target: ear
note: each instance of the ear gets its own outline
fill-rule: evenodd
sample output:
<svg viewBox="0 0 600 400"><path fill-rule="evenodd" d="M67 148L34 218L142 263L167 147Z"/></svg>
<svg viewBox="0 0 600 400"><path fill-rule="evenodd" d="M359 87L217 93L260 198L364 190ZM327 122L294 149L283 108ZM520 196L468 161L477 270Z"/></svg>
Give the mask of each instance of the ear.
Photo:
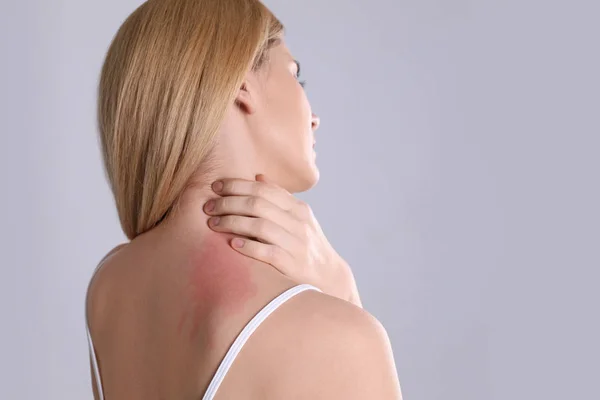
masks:
<svg viewBox="0 0 600 400"><path fill-rule="evenodd" d="M235 104L244 112L248 114L252 114L256 112L256 94L249 79L245 79L238 91L235 101Z"/></svg>

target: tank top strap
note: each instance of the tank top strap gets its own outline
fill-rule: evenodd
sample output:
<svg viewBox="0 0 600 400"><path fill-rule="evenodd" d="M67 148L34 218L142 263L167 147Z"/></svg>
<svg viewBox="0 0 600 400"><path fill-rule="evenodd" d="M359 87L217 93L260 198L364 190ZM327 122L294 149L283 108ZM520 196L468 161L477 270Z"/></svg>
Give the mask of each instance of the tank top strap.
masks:
<svg viewBox="0 0 600 400"><path fill-rule="evenodd" d="M103 388L96 354L89 327L88 310L88 304L89 290L93 280L101 266L121 248L125 244L123 244L116 247L103 258L95 268L90 278L86 292L84 306L85 310L84 313L85 317L86 333L94 377L99 398L99 400L104 400Z"/></svg>
<svg viewBox="0 0 600 400"><path fill-rule="evenodd" d="M257 313L243 329L231 346L220 364L203 397L203 400L213 400L215 395L225 376L229 370L237 356L248 339L261 323L274 311L288 300L300 293L307 290L315 290L321 292L317 287L307 284L300 284L289 289L279 295L270 302Z"/></svg>
<svg viewBox="0 0 600 400"><path fill-rule="evenodd" d="M211 381L202 399L205 400L212 400L226 375L240 351L249 338L263 321L279 307L294 296L306 290L314 290L322 292L319 288L309 284L299 284L285 291L272 300L257 313L242 330L228 350ZM85 318L86 326L86 331L93 372L99 399L104 400L103 388L95 349L89 327L89 322L87 310L87 299L89 291L89 285L86 294ZM90 280L90 285L95 275L102 265L111 255L102 260L95 269Z"/></svg>

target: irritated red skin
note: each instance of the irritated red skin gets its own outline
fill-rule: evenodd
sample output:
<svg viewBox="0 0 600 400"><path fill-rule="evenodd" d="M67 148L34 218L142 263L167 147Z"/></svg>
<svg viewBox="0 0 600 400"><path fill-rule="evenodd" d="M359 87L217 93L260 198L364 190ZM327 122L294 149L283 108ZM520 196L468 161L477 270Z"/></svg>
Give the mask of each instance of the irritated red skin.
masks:
<svg viewBox="0 0 600 400"><path fill-rule="evenodd" d="M241 262L243 257L229 246L228 239L223 235L211 235L205 239L201 247L194 252L190 259L187 287L189 294L189 305L183 314L179 323L178 330L180 334L186 325L190 323L190 340L196 338L201 321L206 320L213 308L219 307L220 314L226 317L241 311L246 301L256 295L258 289L251 279L250 269Z"/></svg>

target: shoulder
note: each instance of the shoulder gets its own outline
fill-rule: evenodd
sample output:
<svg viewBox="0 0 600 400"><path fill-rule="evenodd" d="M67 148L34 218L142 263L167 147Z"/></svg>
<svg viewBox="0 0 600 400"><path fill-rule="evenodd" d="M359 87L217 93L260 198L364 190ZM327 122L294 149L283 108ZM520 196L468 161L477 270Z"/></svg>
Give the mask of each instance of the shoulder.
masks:
<svg viewBox="0 0 600 400"><path fill-rule="evenodd" d="M265 322L263 332L252 350L258 352L248 358L265 364L260 369L265 375L257 379L261 382L268 382L269 392L274 391L273 398L352 399L376 398L381 399L401 399L400 389L389 338L383 325L370 313L350 303L316 291L305 291L289 300Z"/></svg>
<svg viewBox="0 0 600 400"><path fill-rule="evenodd" d="M114 259L117 252L124 250L129 243L123 243L116 246L105 255L95 267L88 283L85 299L85 303L86 315L88 315L88 320L96 319L105 307L104 302L107 298L111 290L111 277L113 274L111 271L110 265L115 263L112 259Z"/></svg>

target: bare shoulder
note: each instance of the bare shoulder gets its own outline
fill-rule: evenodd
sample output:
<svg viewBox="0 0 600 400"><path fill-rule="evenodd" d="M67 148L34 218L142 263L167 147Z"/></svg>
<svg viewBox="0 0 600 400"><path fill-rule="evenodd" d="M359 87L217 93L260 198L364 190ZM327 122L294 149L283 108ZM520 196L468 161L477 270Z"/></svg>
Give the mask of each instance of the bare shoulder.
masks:
<svg viewBox="0 0 600 400"><path fill-rule="evenodd" d="M87 288L85 302L86 312L90 320L94 320L105 306L103 300L108 298L107 294L109 294L111 290L111 273L106 273L107 270L115 269L113 268L109 268L109 264L114 264L114 260L110 260L116 257L117 253L122 252L127 247L128 243L123 243L118 245L108 252L100 261L95 269L93 274L90 278Z"/></svg>
<svg viewBox="0 0 600 400"><path fill-rule="evenodd" d="M249 346L249 352L257 352L247 358L264 364L260 370L266 375L259 377L258 382L265 382L265 387L260 390L269 393L269 398L354 399L373 398L391 400L401 399L400 387L391 346L386 330L376 318L366 311L352 304L316 291L306 291L293 298L265 321L262 333L258 335L255 346Z"/></svg>

